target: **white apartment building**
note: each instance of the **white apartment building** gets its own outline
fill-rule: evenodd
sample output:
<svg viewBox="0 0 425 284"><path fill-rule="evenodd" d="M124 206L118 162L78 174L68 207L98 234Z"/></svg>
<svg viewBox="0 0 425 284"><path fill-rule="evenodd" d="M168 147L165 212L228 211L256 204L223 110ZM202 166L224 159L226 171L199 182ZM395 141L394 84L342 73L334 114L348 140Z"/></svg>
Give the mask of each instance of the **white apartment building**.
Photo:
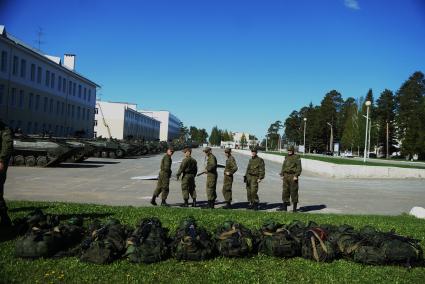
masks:
<svg viewBox="0 0 425 284"><path fill-rule="evenodd" d="M14 129L19 128L26 134L36 134L49 131L53 136L72 136L77 132L86 137L93 137L94 108L96 100L96 89L98 85L75 71L75 55L65 54L63 62L60 58L42 54L40 51L34 49L7 33L5 27L0 25L0 119Z"/></svg>
<svg viewBox="0 0 425 284"><path fill-rule="evenodd" d="M124 102L115 102L97 101L95 109L94 132L94 136L97 137L124 139L129 138L151 140L158 140L160 135L160 122L153 118L143 114L137 110L137 106L138 105Z"/></svg>
<svg viewBox="0 0 425 284"><path fill-rule="evenodd" d="M180 133L180 127L181 121L176 116L172 114L168 111L155 111L143 110L140 112L161 122L160 131L160 141L164 141L168 142L178 138Z"/></svg>
<svg viewBox="0 0 425 284"><path fill-rule="evenodd" d="M258 145L258 140L254 139L250 139L250 137L256 137L253 135L248 134L250 133L244 132L236 132L231 134L233 134L233 136L235 148L242 148L241 141L243 135L245 135L246 140L247 142L245 146L244 144L244 148L249 148L254 147Z"/></svg>

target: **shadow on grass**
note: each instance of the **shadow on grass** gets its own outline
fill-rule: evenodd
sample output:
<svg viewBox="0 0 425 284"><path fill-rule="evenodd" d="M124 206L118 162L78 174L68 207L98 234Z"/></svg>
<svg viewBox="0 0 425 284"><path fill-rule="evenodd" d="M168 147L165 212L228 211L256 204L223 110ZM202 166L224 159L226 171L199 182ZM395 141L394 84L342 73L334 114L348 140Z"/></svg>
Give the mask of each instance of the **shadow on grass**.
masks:
<svg viewBox="0 0 425 284"><path fill-rule="evenodd" d="M25 206L27 207L22 207L12 208L7 211L12 212L16 212L29 211L33 211L37 209L47 209L51 207L49 206Z"/></svg>
<svg viewBox="0 0 425 284"><path fill-rule="evenodd" d="M0 243L6 242L14 239L18 237L19 235L19 228L16 226L12 226L10 227L0 227Z"/></svg>

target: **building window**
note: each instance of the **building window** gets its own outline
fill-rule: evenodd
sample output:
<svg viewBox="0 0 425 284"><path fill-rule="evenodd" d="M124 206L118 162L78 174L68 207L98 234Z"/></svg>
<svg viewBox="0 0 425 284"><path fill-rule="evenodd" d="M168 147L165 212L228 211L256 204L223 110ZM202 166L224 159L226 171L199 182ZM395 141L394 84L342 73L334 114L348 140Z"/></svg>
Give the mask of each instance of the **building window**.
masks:
<svg viewBox="0 0 425 284"><path fill-rule="evenodd" d="M43 111L46 112L47 112L48 98L46 97L44 97Z"/></svg>
<svg viewBox="0 0 425 284"><path fill-rule="evenodd" d="M95 132L93 134L95 139L96 137L97 139L97 132Z"/></svg>
<svg viewBox="0 0 425 284"><path fill-rule="evenodd" d="M63 80L62 89L63 93L66 93L66 80L64 77Z"/></svg>
<svg viewBox="0 0 425 284"><path fill-rule="evenodd" d="M28 109L31 110L32 108L34 94L32 93L29 94Z"/></svg>
<svg viewBox="0 0 425 284"><path fill-rule="evenodd" d="M50 113L53 113L53 99L50 99L49 104L49 109Z"/></svg>
<svg viewBox="0 0 425 284"><path fill-rule="evenodd" d="M19 99L19 108L23 108L24 102L24 91L22 90L20 90Z"/></svg>
<svg viewBox="0 0 425 284"><path fill-rule="evenodd" d="M68 90L68 94L71 95L72 93L72 82L70 81L68 81L68 86L69 86Z"/></svg>
<svg viewBox="0 0 425 284"><path fill-rule="evenodd" d="M18 69L19 59L16 55L15 57L14 55L13 60L12 74L16 76L18 75Z"/></svg>
<svg viewBox="0 0 425 284"><path fill-rule="evenodd" d="M42 68L39 66L38 65L37 72L37 83L41 84L42 78Z"/></svg>
<svg viewBox="0 0 425 284"><path fill-rule="evenodd" d="M74 118L75 114L75 107L73 104L71 107L71 117Z"/></svg>
<svg viewBox="0 0 425 284"><path fill-rule="evenodd" d="M94 126L97 126L98 124L97 120L94 120Z"/></svg>
<svg viewBox="0 0 425 284"><path fill-rule="evenodd" d="M2 72L6 72L7 68L7 53L6 51L2 51L1 54L1 64L0 69Z"/></svg>
<svg viewBox="0 0 425 284"><path fill-rule="evenodd" d="M61 91L62 89L62 77L60 76L58 76L58 91Z"/></svg>
<svg viewBox="0 0 425 284"><path fill-rule="evenodd" d="M67 104L67 115L69 118L70 114L70 104Z"/></svg>
<svg viewBox="0 0 425 284"><path fill-rule="evenodd" d="M40 99L40 95L36 95L35 106L35 110L39 110Z"/></svg>
<svg viewBox="0 0 425 284"><path fill-rule="evenodd" d="M31 131L32 122L29 121L27 124L27 128L26 132L29 134L33 133Z"/></svg>
<svg viewBox="0 0 425 284"><path fill-rule="evenodd" d="M98 108L95 108L95 112L93 113L98 114Z"/></svg>
<svg viewBox="0 0 425 284"><path fill-rule="evenodd" d="M81 108L79 106L77 109L77 119L80 119L81 112Z"/></svg>
<svg viewBox="0 0 425 284"><path fill-rule="evenodd" d="M89 89L88 94L88 100L90 103L91 99L91 89Z"/></svg>
<svg viewBox="0 0 425 284"><path fill-rule="evenodd" d="M84 102L86 100L87 96L87 89L88 88L84 87L84 92L83 96Z"/></svg>
<svg viewBox="0 0 425 284"><path fill-rule="evenodd" d="M46 70L45 75L45 84L48 88L50 84L50 71L48 70Z"/></svg>
<svg viewBox="0 0 425 284"><path fill-rule="evenodd" d="M25 78L26 74L26 61L25 59L21 59L21 65L20 76L23 78Z"/></svg>
<svg viewBox="0 0 425 284"><path fill-rule="evenodd" d="M82 87L80 84L78 87L78 97L81 98L82 91Z"/></svg>
<svg viewBox="0 0 425 284"><path fill-rule="evenodd" d="M4 89L5 89L3 84L0 84L0 105L4 104L3 103Z"/></svg>
<svg viewBox="0 0 425 284"><path fill-rule="evenodd" d="M35 80L35 64L31 64L30 79L30 80L34 82Z"/></svg>
<svg viewBox="0 0 425 284"><path fill-rule="evenodd" d="M75 96L76 94L76 84L74 81L73 86L72 95Z"/></svg>
<svg viewBox="0 0 425 284"><path fill-rule="evenodd" d="M90 118L90 109L87 109L87 120L91 119Z"/></svg>
<svg viewBox="0 0 425 284"><path fill-rule="evenodd" d="M17 89L13 88L11 90L11 95L10 106L14 107L16 103L16 90Z"/></svg>
<svg viewBox="0 0 425 284"><path fill-rule="evenodd" d="M55 84L55 75L53 72L51 75L51 88L54 88Z"/></svg>

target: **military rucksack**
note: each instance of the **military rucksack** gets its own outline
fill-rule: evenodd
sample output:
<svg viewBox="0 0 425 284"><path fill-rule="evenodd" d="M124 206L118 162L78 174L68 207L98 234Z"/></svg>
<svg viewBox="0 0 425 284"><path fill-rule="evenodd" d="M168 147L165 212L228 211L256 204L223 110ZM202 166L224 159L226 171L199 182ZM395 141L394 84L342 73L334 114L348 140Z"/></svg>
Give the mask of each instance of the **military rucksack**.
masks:
<svg viewBox="0 0 425 284"><path fill-rule="evenodd" d="M99 228L98 222L95 222L95 226L93 226L94 231L90 232L90 237L84 240L82 244L82 254L80 258L81 261L99 264L103 264L110 263L120 257L124 253L128 232L126 227L120 224L119 220L113 219L109 219L104 225Z"/></svg>
<svg viewBox="0 0 425 284"><path fill-rule="evenodd" d="M183 220L180 225L178 229L174 238L172 246L173 252L174 257L179 260L187 260L196 261L205 260L213 256L214 250L214 244L209 233L203 228L197 225L195 219L191 217Z"/></svg>
<svg viewBox="0 0 425 284"><path fill-rule="evenodd" d="M14 220L15 227L17 228L17 234L22 235L31 231L34 227L42 230L52 228L59 225L60 219L58 215L50 214L45 214L42 210L37 208L22 218L18 218Z"/></svg>
<svg viewBox="0 0 425 284"><path fill-rule="evenodd" d="M127 250L125 255L131 262L138 263L151 263L158 262L165 259L169 256L169 250L168 246L169 242L168 235L168 230L162 227L160 220L156 218L147 218L141 220L138 226L127 241Z"/></svg>
<svg viewBox="0 0 425 284"><path fill-rule="evenodd" d="M42 229L34 227L24 236L22 238L18 239L15 245L15 256L23 258L31 258L33 259L43 257L50 257L58 255L62 252L67 250L79 244L82 239L84 232L82 226L81 228L82 223L75 224L71 222L51 228Z"/></svg>
<svg viewBox="0 0 425 284"><path fill-rule="evenodd" d="M260 230L259 252L272 256L289 258L292 257L299 256L301 252L301 244L291 233L285 226L275 222L271 220L265 222Z"/></svg>
<svg viewBox="0 0 425 284"><path fill-rule="evenodd" d="M357 248L365 244L364 240L358 232L354 230L354 228L348 225L342 225L340 226L329 226L327 229L328 235L328 239L335 247L339 255L345 258L352 259L353 255Z"/></svg>
<svg viewBox="0 0 425 284"><path fill-rule="evenodd" d="M251 254L255 251L256 245L256 239L250 230L246 228L242 225L233 221L226 221L222 225L218 227L214 236L215 241L217 250L220 255L228 257L243 257L247 256Z"/></svg>
<svg viewBox="0 0 425 284"><path fill-rule="evenodd" d="M302 243L302 257L308 259L316 260L318 262L329 262L335 259L337 255L336 256L336 251L333 243L327 240L327 231L320 227L314 227L308 229L305 234Z"/></svg>

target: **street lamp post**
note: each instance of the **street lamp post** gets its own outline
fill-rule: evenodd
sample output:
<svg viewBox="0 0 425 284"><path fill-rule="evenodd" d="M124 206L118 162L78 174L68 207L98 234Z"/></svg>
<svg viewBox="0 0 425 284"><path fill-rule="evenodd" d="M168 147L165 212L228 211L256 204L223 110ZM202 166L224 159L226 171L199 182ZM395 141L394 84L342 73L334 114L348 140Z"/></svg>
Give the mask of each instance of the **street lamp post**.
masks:
<svg viewBox="0 0 425 284"><path fill-rule="evenodd" d="M366 162L367 152L368 133L369 119L369 108L371 104L371 101L366 101L365 104L367 108L366 123L365 137L365 141L364 158L364 162Z"/></svg>
<svg viewBox="0 0 425 284"><path fill-rule="evenodd" d="M266 153L268 150L268 134L266 134Z"/></svg>
<svg viewBox="0 0 425 284"><path fill-rule="evenodd" d="M332 148L333 144L333 128L331 123L327 122L327 123L330 127L331 129L330 142L329 147L330 145L329 150L329 151L333 153L333 146Z"/></svg>
<svg viewBox="0 0 425 284"><path fill-rule="evenodd" d="M307 118L304 118L304 154L305 156L306 148L306 126Z"/></svg>

